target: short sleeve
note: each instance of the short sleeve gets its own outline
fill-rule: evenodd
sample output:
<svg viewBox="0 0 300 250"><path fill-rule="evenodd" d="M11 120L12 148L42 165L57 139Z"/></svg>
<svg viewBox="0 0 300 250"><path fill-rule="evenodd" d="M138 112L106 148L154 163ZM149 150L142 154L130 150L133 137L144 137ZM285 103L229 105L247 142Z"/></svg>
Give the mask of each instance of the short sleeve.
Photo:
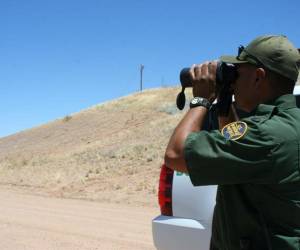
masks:
<svg viewBox="0 0 300 250"><path fill-rule="evenodd" d="M258 128L249 128L246 134L241 138L237 140L229 140L224 137L219 130L214 130L209 132L205 131L190 134L185 141L185 158L189 174L192 182L195 186L202 185L227 184L256 183L268 183L272 182L272 174L273 170L272 157L272 152L276 145L273 141L266 138L259 133Z"/></svg>

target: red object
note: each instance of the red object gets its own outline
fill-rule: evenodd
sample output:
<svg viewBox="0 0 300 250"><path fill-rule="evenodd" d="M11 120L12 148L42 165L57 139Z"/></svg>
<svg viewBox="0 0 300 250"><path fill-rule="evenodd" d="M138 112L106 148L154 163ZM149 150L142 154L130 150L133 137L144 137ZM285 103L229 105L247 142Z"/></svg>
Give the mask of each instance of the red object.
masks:
<svg viewBox="0 0 300 250"><path fill-rule="evenodd" d="M164 163L161 168L161 170L159 184L158 199L160 207L161 213L162 215L171 216L173 215L172 206L172 192L173 178L174 170L168 168Z"/></svg>

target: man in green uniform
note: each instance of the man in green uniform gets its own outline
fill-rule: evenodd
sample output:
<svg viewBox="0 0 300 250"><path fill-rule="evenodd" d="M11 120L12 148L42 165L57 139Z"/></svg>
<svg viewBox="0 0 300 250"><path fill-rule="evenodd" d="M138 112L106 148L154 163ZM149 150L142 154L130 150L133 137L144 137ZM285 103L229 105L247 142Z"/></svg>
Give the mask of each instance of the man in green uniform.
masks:
<svg viewBox="0 0 300 250"><path fill-rule="evenodd" d="M260 36L251 42L247 47L240 50L238 56L223 56L220 60L237 66L238 77L232 85L236 107L252 114L244 119L225 117L219 117L220 130L206 131L202 130L203 123L213 101L217 98L215 88L216 62L209 62L191 66L190 75L193 86L193 94L195 98L191 101L190 108L175 130L166 149L165 160L166 165L175 170L189 173L192 183L196 186L218 184L218 189L214 214L211 244L211 249L218 250L266 250L296 250L300 250L300 110L296 106L295 98L292 93L298 76L300 60L299 52L285 36Z"/></svg>

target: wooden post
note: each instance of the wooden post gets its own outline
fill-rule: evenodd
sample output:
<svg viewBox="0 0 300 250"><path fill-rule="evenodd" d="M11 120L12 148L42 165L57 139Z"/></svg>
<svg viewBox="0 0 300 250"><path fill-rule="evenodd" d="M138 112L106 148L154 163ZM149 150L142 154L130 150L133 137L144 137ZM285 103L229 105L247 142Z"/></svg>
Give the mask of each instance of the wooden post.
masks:
<svg viewBox="0 0 300 250"><path fill-rule="evenodd" d="M144 66L142 63L140 66L140 91L144 90L143 89L143 74Z"/></svg>

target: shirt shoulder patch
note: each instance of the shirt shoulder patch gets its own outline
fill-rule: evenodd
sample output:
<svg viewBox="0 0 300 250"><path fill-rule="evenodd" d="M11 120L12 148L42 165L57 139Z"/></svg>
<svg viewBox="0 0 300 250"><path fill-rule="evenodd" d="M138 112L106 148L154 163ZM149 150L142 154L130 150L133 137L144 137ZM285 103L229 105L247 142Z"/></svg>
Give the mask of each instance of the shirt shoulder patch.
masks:
<svg viewBox="0 0 300 250"><path fill-rule="evenodd" d="M237 122L233 122L226 125L222 128L221 133L225 138L227 140L237 140L241 138L247 131L248 127L246 123L241 121L235 121Z"/></svg>

